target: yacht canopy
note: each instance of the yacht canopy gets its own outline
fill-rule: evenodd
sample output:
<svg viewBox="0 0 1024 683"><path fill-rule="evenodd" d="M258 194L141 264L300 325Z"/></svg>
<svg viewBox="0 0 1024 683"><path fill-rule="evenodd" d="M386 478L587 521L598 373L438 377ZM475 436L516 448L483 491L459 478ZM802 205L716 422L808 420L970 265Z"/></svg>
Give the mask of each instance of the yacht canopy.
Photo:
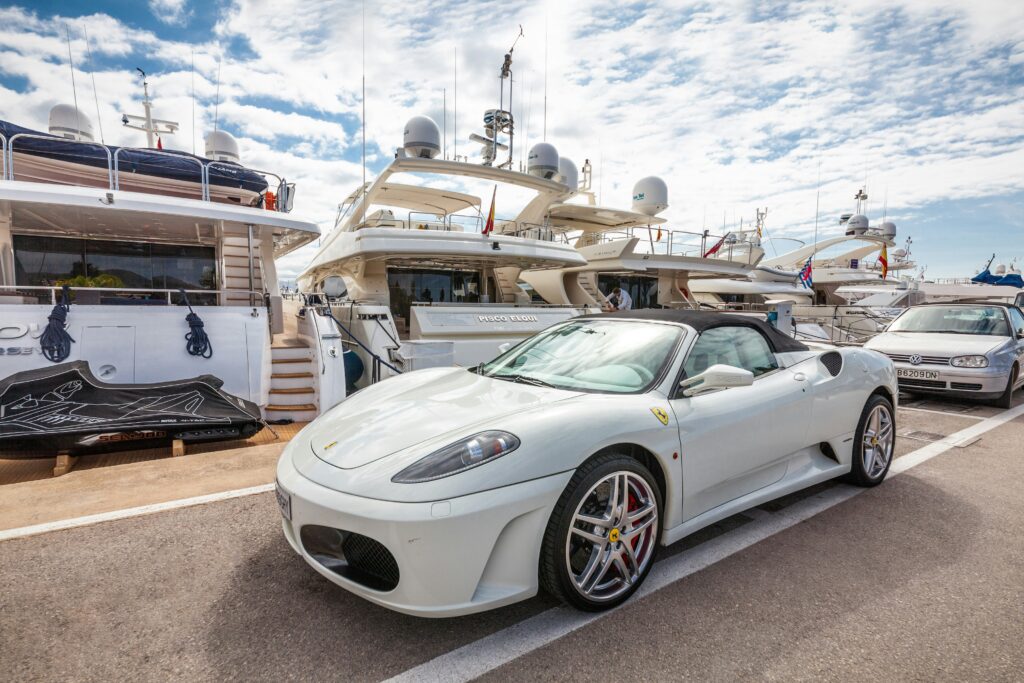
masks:
<svg viewBox="0 0 1024 683"><path fill-rule="evenodd" d="M578 204L557 203L551 206L549 214L553 227L568 230L580 230L584 232L605 232L611 230L622 230L634 227L654 226L665 223L667 219L626 210Z"/></svg>
<svg viewBox="0 0 1024 683"><path fill-rule="evenodd" d="M369 198L369 202L375 204L405 208L415 211L433 210L439 215L452 214L467 208L479 207L481 202L480 198L472 195L453 191L421 186L393 183L384 183L374 190L373 196Z"/></svg>

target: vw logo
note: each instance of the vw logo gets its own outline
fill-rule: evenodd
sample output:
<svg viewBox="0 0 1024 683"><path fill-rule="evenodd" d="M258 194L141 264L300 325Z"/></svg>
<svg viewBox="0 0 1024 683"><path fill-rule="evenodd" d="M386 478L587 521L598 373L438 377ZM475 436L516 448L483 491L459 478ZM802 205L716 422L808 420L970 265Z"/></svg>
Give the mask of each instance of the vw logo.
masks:
<svg viewBox="0 0 1024 683"><path fill-rule="evenodd" d="M914 354L909 357L909 362L913 365L920 365L923 360L922 356L918 354Z"/></svg>

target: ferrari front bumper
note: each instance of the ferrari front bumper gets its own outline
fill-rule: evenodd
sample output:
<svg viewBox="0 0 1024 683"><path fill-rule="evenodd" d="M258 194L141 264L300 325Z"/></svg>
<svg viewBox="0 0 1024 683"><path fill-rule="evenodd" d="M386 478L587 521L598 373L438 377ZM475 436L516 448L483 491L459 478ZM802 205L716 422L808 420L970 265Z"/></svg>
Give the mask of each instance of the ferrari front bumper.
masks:
<svg viewBox="0 0 1024 683"><path fill-rule="evenodd" d="M300 475L286 454L278 463L277 485L290 505L291 519L283 518L283 531L290 545L318 572L338 585L370 601L407 614L428 617L450 617L487 610L529 598L538 591L538 562L542 537L553 508L573 473L568 472L449 500L414 503L401 503L364 498L326 488ZM339 571L338 563L327 560L308 540L324 528L371 539L373 548L383 547L397 568L397 581L390 590L381 590L379 582L361 580L358 573Z"/></svg>

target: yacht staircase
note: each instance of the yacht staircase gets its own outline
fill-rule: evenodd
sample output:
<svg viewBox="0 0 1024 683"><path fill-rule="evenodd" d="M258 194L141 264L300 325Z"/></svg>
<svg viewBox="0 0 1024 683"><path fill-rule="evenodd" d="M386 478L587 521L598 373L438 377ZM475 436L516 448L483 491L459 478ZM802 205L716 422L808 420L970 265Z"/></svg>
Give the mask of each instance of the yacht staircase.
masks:
<svg viewBox="0 0 1024 683"><path fill-rule="evenodd" d="M500 297L497 302L506 303L518 303L524 294L522 289L518 286L517 279L520 270L517 268L494 268L493 272L495 283L500 293Z"/></svg>
<svg viewBox="0 0 1024 683"><path fill-rule="evenodd" d="M248 236L243 234L226 233L223 239L223 257L224 261L223 288L227 290L241 290L228 293L225 300L228 305L252 305L248 291L263 291L262 262L260 255L260 239L254 239L252 243L251 261L253 274L252 286L250 288L250 253Z"/></svg>
<svg viewBox="0 0 1024 683"><path fill-rule="evenodd" d="M591 272L582 272L578 274L577 280L582 289L590 296L594 299L595 303L600 306L604 306L607 302L606 297L600 292L596 283L597 277L595 273Z"/></svg>
<svg viewBox="0 0 1024 683"><path fill-rule="evenodd" d="M310 422L318 415L318 397L314 372L312 350L302 341L295 339L277 339L272 346L271 353L272 370L268 404L264 410L266 419L270 421L289 419L295 422Z"/></svg>

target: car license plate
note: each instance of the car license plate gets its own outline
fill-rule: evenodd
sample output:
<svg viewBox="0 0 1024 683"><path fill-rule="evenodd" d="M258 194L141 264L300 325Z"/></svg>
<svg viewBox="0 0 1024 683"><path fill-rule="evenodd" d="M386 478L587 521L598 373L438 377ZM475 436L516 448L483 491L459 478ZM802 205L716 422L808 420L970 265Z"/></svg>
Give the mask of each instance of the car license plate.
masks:
<svg viewBox="0 0 1024 683"><path fill-rule="evenodd" d="M282 489L278 483L275 483L275 493L277 501L282 514L286 520L291 521L292 514L291 505L291 499L290 495Z"/></svg>
<svg viewBox="0 0 1024 683"><path fill-rule="evenodd" d="M921 379L934 380L939 379L939 371L922 370L907 368L897 368L897 377L912 379Z"/></svg>

